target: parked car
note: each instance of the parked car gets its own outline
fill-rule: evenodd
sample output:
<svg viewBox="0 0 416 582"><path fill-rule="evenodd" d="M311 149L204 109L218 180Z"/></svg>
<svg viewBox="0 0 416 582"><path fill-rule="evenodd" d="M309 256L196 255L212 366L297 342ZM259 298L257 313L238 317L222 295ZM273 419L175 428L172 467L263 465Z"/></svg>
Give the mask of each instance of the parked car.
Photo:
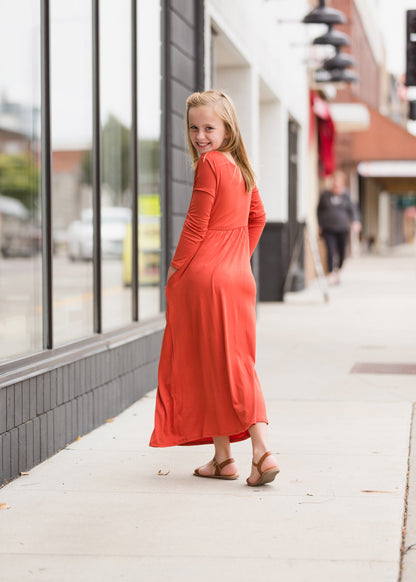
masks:
<svg viewBox="0 0 416 582"><path fill-rule="evenodd" d="M16 199L11 197L0 195L0 249L1 253L4 258L15 257L31 257L40 251L41 247L41 233L40 228L35 225L23 203Z"/></svg>
<svg viewBox="0 0 416 582"><path fill-rule="evenodd" d="M131 222L131 209L123 207L103 207L101 210L101 251L103 259L121 259L122 255L123 241L125 237L127 225ZM91 260L93 256L93 213L92 208L87 208L81 212L81 220L72 222L68 230L67 245L68 256L72 261L81 260Z"/></svg>
<svg viewBox="0 0 416 582"><path fill-rule="evenodd" d="M146 286L158 285L160 281L160 257L161 247L160 224L160 216L146 215L140 215L138 226L138 251L139 273L139 285ZM126 287L132 284L132 227L130 223L127 227L123 247L123 282Z"/></svg>

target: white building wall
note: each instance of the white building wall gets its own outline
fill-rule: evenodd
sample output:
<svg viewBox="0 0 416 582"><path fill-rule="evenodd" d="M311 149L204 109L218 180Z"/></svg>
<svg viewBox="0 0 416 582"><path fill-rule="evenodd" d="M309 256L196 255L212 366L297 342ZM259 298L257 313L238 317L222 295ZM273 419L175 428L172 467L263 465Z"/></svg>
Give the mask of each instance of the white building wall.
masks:
<svg viewBox="0 0 416 582"><path fill-rule="evenodd" d="M210 25L206 25L206 88L213 86L229 93L235 102L245 142L256 171L269 222L286 222L288 218L288 190L287 135L289 118L295 119L299 126L299 140L298 173L299 177L298 220L306 219L308 188L307 142L309 129L308 114L309 99L307 77L308 38L307 27L300 22L310 8L309 2L305 0L206 0L206 23L210 22L216 34L212 39ZM213 56L210 49L213 43L216 52Z"/></svg>

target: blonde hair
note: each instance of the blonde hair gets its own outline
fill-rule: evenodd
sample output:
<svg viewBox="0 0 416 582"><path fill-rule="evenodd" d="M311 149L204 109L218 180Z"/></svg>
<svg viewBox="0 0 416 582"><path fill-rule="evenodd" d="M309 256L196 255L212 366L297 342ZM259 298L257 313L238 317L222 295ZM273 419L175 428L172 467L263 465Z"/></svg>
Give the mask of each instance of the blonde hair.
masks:
<svg viewBox="0 0 416 582"><path fill-rule="evenodd" d="M218 151L230 152L236 164L240 169L244 180L247 192L251 192L255 185L255 175L248 158L241 134L236 113L235 107L229 96L217 90L209 90L201 93L197 92L190 95L186 102L186 129L189 149L192 160L193 166L195 168L199 158L197 152L190 139L189 116L189 112L191 108L205 106L212 107L216 114L221 118L224 123L227 135L223 144Z"/></svg>

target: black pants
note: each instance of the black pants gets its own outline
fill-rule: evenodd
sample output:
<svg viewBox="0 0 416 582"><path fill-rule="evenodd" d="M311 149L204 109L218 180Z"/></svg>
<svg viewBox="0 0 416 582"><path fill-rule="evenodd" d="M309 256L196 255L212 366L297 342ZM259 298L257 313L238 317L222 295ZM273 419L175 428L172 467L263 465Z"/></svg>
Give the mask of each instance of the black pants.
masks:
<svg viewBox="0 0 416 582"><path fill-rule="evenodd" d="M334 259L337 255L338 259L337 264L339 270L341 269L345 258L345 254L349 235L349 232L336 232L325 230L322 232L322 236L324 239L326 244L327 250L327 259L328 271L331 273L334 269Z"/></svg>

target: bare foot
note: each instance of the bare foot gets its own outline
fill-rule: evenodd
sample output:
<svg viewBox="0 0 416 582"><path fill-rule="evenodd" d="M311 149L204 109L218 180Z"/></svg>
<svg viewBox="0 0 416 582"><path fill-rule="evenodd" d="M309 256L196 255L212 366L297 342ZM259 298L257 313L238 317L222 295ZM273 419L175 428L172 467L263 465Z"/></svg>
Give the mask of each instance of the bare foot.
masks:
<svg viewBox="0 0 416 582"><path fill-rule="evenodd" d="M211 460L206 464L198 468L199 474L205 476L215 476L215 471L214 460ZM234 475L238 473L238 469L236 464L237 463L233 462L228 464L222 468L220 474L226 476ZM218 461L218 465L219 464L227 459L222 459L224 460Z"/></svg>
<svg viewBox="0 0 416 582"><path fill-rule="evenodd" d="M277 458L273 454L266 457L262 463L260 468L262 472L274 468L278 466ZM248 479L249 479L250 483L254 483L260 478L260 473L258 469L252 463L252 468L251 473ZM255 463L259 462L263 454L260 454L253 459Z"/></svg>

